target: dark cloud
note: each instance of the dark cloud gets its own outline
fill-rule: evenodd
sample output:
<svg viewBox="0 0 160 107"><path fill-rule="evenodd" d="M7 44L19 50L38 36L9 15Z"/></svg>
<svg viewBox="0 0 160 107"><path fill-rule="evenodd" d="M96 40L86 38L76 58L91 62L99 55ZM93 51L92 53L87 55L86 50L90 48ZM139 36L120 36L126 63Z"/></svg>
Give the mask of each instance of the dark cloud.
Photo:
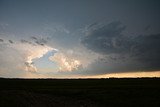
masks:
<svg viewBox="0 0 160 107"><path fill-rule="evenodd" d="M107 55L109 57L102 59L100 59L96 61L92 64L92 68L96 68L94 67L101 68L103 72L107 72L107 71L111 72L124 71L129 71L146 70L144 71L151 70L160 70L160 34L140 35L133 37L124 35L123 32L125 30L125 26L123 25L119 22L113 22L105 25L101 25L95 24L89 27L88 31L87 29L86 35L82 38L81 43L88 49L105 56ZM109 64L110 69L104 67L108 65ZM101 63L101 64L98 63L102 62Z"/></svg>
<svg viewBox="0 0 160 107"><path fill-rule="evenodd" d="M44 46L44 43L40 41L35 41L35 43L39 45Z"/></svg>
<svg viewBox="0 0 160 107"><path fill-rule="evenodd" d="M102 54L119 53L125 52L129 50L126 49L129 47L129 44L127 40L124 40L129 38L124 37L122 34L122 33L125 28L126 27L119 22L117 21L115 22L113 22L106 25L101 25L95 24L89 27L89 28L85 37L83 39L82 37L81 43L89 49L95 52L101 53Z"/></svg>
<svg viewBox="0 0 160 107"><path fill-rule="evenodd" d="M29 41L23 39L19 40L22 42L20 43L29 43Z"/></svg>
<svg viewBox="0 0 160 107"><path fill-rule="evenodd" d="M155 69L159 70L160 68L160 34L152 34L150 35L143 35L137 36L134 40L135 42L132 47L132 53L133 57L135 57L137 61L139 61L145 64L151 69Z"/></svg>
<svg viewBox="0 0 160 107"><path fill-rule="evenodd" d="M37 72L36 67L34 67L34 63L33 62L31 63L26 62L24 63L26 67L26 69L27 71L32 72L36 72L36 70Z"/></svg>
<svg viewBox="0 0 160 107"><path fill-rule="evenodd" d="M5 40L1 39L0 38L0 42L3 42Z"/></svg>
<svg viewBox="0 0 160 107"><path fill-rule="evenodd" d="M43 38L38 38L33 36L33 37L30 38L33 39L36 44L39 45L44 46L47 42L48 41Z"/></svg>
<svg viewBox="0 0 160 107"><path fill-rule="evenodd" d="M9 42L9 43L13 44L14 42L12 40L8 40Z"/></svg>
<svg viewBox="0 0 160 107"><path fill-rule="evenodd" d="M151 25L149 25L145 27L144 30L147 31L151 29Z"/></svg>
<svg viewBox="0 0 160 107"><path fill-rule="evenodd" d="M36 37L32 36L31 39L38 40Z"/></svg>
<svg viewBox="0 0 160 107"><path fill-rule="evenodd" d="M20 43L25 43L35 46L35 44L29 41L23 39L19 40L22 42Z"/></svg>
<svg viewBox="0 0 160 107"><path fill-rule="evenodd" d="M31 37L32 41L33 42L23 39L19 40L22 42L20 43L26 43L31 45L35 45L33 46L38 45L44 46L47 42L47 40L43 39L44 38L40 39L36 37Z"/></svg>

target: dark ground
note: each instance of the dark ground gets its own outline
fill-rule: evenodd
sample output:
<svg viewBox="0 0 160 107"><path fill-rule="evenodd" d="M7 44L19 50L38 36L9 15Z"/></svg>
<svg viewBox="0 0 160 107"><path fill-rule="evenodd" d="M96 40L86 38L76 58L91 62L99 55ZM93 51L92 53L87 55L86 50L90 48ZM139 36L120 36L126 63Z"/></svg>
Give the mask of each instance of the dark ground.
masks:
<svg viewBox="0 0 160 107"><path fill-rule="evenodd" d="M125 107L123 106L130 107L160 107L160 78L146 78L126 79L118 79L114 78L110 79L2 79L4 78L0 79L0 107L115 107L113 106L120 107Z"/></svg>

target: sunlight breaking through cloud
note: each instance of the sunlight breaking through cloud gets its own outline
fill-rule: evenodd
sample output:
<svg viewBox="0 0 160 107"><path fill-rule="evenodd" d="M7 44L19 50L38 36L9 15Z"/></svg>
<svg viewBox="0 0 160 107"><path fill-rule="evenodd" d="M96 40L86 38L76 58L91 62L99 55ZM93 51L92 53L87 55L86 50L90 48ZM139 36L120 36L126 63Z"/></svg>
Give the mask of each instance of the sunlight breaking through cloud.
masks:
<svg viewBox="0 0 160 107"><path fill-rule="evenodd" d="M37 69L35 65L34 67L34 63L33 60L39 58L43 57L47 52L55 50L57 50L53 48L48 46L33 46L29 44L15 44L11 46L16 49L21 53L25 60L24 65L25 63L25 71L33 72L37 72Z"/></svg>

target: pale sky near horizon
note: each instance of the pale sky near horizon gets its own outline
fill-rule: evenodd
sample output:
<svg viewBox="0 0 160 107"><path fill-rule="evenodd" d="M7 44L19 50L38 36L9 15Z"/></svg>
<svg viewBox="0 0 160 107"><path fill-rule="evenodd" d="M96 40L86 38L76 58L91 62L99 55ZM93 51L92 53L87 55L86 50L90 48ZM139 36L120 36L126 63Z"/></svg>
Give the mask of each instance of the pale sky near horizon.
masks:
<svg viewBox="0 0 160 107"><path fill-rule="evenodd" d="M63 78L96 77L98 78L105 77L160 77L160 10L160 0L0 0L0 77L23 78Z"/></svg>

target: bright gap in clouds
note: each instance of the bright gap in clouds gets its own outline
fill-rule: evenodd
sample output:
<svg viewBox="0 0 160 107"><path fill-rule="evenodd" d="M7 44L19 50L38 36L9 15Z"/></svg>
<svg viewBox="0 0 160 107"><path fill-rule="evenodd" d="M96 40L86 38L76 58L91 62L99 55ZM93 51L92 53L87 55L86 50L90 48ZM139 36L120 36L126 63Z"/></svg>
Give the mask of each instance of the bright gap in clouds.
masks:
<svg viewBox="0 0 160 107"><path fill-rule="evenodd" d="M58 71L58 65L56 64L57 63L50 60L49 61L49 57L54 56L54 54L57 52L54 50L50 50L52 51L47 52L43 57L36 59L33 60L34 64L37 68L37 71L40 73L44 73L42 74L50 72L54 72Z"/></svg>
<svg viewBox="0 0 160 107"><path fill-rule="evenodd" d="M23 56L25 63L24 61L25 67L25 71L33 72L37 72L37 68L34 64L34 61L32 60L38 59L42 57L47 53L50 51L57 50L53 48L48 46L40 46L36 45L38 46L33 46L30 44L21 44L17 43L11 46L11 47L16 49L21 55L22 58Z"/></svg>
<svg viewBox="0 0 160 107"><path fill-rule="evenodd" d="M82 69L82 65L81 62L77 59L71 56L67 55L67 53L62 53L64 52L59 51L56 49L46 47L46 52L44 48L44 51L39 51L41 52L38 54L34 54L37 52L30 54L32 55L28 56L27 65L26 63L27 67L26 66L28 72L29 71L40 73L43 74L49 73L66 72L73 72L80 69L81 67ZM43 48L41 49L43 50Z"/></svg>

